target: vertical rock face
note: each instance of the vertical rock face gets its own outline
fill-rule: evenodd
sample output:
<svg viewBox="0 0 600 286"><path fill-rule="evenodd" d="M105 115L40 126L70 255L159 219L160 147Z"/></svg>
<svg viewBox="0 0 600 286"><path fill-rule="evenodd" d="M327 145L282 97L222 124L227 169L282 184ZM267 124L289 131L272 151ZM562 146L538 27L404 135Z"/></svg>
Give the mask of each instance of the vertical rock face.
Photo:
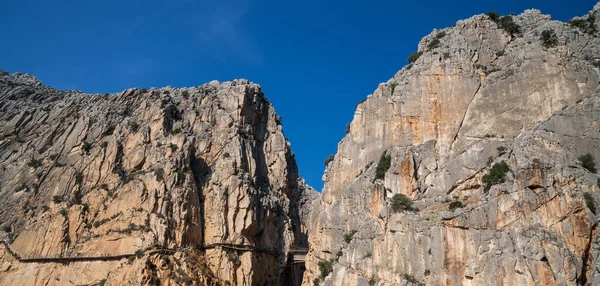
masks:
<svg viewBox="0 0 600 286"><path fill-rule="evenodd" d="M590 14L568 24L553 20L536 10L528 10L517 16L495 20L486 15L478 15L425 37L419 45L420 57L385 83L357 107L348 135L339 144L337 153L324 174L325 187L321 196L315 202L311 216L307 270L303 281L305 285L419 285L570 285L600 282L600 249L594 205L598 200L599 175L583 167L578 157L588 153L600 159L600 103L598 61L600 57L600 42L597 31L600 3ZM519 26L519 31L504 29L510 21ZM390 168L385 168L385 153L390 156ZM404 197L410 198L415 203L411 206Z"/></svg>
<svg viewBox="0 0 600 286"><path fill-rule="evenodd" d="M310 207L314 191L299 177L296 164L274 109L263 95L259 86L244 80L214 82L193 88L129 89L117 94L86 94L76 91L58 91L44 86L33 76L3 72L0 76L0 203L1 235L5 241L0 252L0 285L90 285L101 283L108 285L160 285L199 284L270 285L285 284L286 254L290 248L307 246L306 223L301 217ZM76 257L85 258L77 261L68 260ZM56 263L66 257L68 262Z"/></svg>

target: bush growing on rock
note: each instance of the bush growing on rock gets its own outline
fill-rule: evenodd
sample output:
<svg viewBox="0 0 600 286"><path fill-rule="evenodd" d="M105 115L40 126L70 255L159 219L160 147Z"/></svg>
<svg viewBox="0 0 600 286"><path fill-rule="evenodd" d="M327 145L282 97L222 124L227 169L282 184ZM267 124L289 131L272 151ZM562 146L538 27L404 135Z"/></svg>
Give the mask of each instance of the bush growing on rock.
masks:
<svg viewBox="0 0 600 286"><path fill-rule="evenodd" d="M499 156L500 156L504 155L506 151L506 148L502 146L498 147L497 146L497 150L499 154Z"/></svg>
<svg viewBox="0 0 600 286"><path fill-rule="evenodd" d="M502 16L497 23L499 28L504 30L508 33L512 35L516 34L520 34L521 28L518 24L514 22L512 16Z"/></svg>
<svg viewBox="0 0 600 286"><path fill-rule="evenodd" d="M458 208L461 208L463 205L461 201L455 201L451 203L450 203L448 207L449 210L452 211L453 211Z"/></svg>
<svg viewBox="0 0 600 286"><path fill-rule="evenodd" d="M351 232L344 234L344 240L346 243L350 243L352 241L353 237L358 231L356 230L352 230Z"/></svg>
<svg viewBox="0 0 600 286"><path fill-rule="evenodd" d="M42 161L38 159L31 159L33 160L29 160L31 161L27 163L28 166L33 168L37 168L41 166L42 166Z"/></svg>
<svg viewBox="0 0 600 286"><path fill-rule="evenodd" d="M435 38L429 42L427 46L428 49L431 50L435 49L435 48L439 47L440 43L439 39Z"/></svg>
<svg viewBox="0 0 600 286"><path fill-rule="evenodd" d="M374 180L383 179L385 178L385 173L387 172L391 165L391 158L390 154L389 156L385 150L381 156L376 169L376 172Z"/></svg>
<svg viewBox="0 0 600 286"><path fill-rule="evenodd" d="M491 20L495 22L498 22L500 18L499 13L492 11L491 11L487 13L487 15L490 19Z"/></svg>
<svg viewBox="0 0 600 286"><path fill-rule="evenodd" d="M584 192L583 195L584 198L587 206L593 214L597 214L596 213L595 201L592 195L588 192Z"/></svg>
<svg viewBox="0 0 600 286"><path fill-rule="evenodd" d="M568 23L572 26L582 30L584 32L590 34L595 33L597 30L595 23L595 15L593 14L589 14L586 19L580 18L569 20Z"/></svg>
<svg viewBox="0 0 600 286"><path fill-rule="evenodd" d="M482 182L484 185L484 190L486 193L490 190L491 186L505 182L506 178L506 173L510 170L506 162L502 160L502 162L494 164L487 175L482 176Z"/></svg>
<svg viewBox="0 0 600 286"><path fill-rule="evenodd" d="M544 47L547 48L555 47L558 43L558 38L554 30L548 29L549 30L544 30L541 34L540 39Z"/></svg>
<svg viewBox="0 0 600 286"><path fill-rule="evenodd" d="M446 32L444 31L440 31L442 32L438 32L432 40L428 43L427 48L430 50L432 50L440 46L440 39L446 36Z"/></svg>
<svg viewBox="0 0 600 286"><path fill-rule="evenodd" d="M320 278L323 279L329 275L333 270L333 265L332 261L321 261L317 263L320 271Z"/></svg>
<svg viewBox="0 0 600 286"><path fill-rule="evenodd" d="M330 162L334 160L334 155L329 155L324 162L324 165L327 166Z"/></svg>
<svg viewBox="0 0 600 286"><path fill-rule="evenodd" d="M90 142L84 141L82 144L82 149L86 155L89 155L92 148L92 144Z"/></svg>
<svg viewBox="0 0 600 286"><path fill-rule="evenodd" d="M589 171L593 173L596 173L595 163L595 159L593 155L589 153L577 157L583 167Z"/></svg>
<svg viewBox="0 0 600 286"><path fill-rule="evenodd" d="M140 126L139 125L137 122L133 121L129 121L128 123L128 127L130 131L135 132L137 132L138 131Z"/></svg>
<svg viewBox="0 0 600 286"><path fill-rule="evenodd" d="M419 52L415 52L408 56L407 60L409 63L413 63L417 61L416 60L424 53L421 51L417 51Z"/></svg>
<svg viewBox="0 0 600 286"><path fill-rule="evenodd" d="M407 210L412 210L412 205L413 203L411 199L406 196L402 194L395 194L391 199L391 208L394 213L398 213Z"/></svg>
<svg viewBox="0 0 600 286"><path fill-rule="evenodd" d="M56 195L52 197L53 202L55 203L59 203L63 202L63 197Z"/></svg>

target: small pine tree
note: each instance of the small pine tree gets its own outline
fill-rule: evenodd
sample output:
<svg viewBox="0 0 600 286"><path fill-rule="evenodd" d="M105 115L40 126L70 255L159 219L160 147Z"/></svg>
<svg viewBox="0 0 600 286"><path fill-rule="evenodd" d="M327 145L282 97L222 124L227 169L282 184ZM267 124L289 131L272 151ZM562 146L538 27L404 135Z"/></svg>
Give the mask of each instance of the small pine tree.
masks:
<svg viewBox="0 0 600 286"><path fill-rule="evenodd" d="M593 173L596 173L597 170L596 169L595 159L593 155L589 153L577 157L583 167L589 171Z"/></svg>
<svg viewBox="0 0 600 286"><path fill-rule="evenodd" d="M376 169L376 172L374 180L383 179L385 178L385 173L387 172L391 165L391 156L386 153L388 152L383 152L383 153L380 158L379 162Z"/></svg>
<svg viewBox="0 0 600 286"><path fill-rule="evenodd" d="M394 213L402 212L403 211L408 210L412 210L412 205L413 203L411 199L406 196L402 194L395 194L391 199L391 208Z"/></svg>
<svg viewBox="0 0 600 286"><path fill-rule="evenodd" d="M421 51L417 51L419 52L415 52L410 55L407 59L407 60L409 63L413 63L417 61L416 60L424 53Z"/></svg>

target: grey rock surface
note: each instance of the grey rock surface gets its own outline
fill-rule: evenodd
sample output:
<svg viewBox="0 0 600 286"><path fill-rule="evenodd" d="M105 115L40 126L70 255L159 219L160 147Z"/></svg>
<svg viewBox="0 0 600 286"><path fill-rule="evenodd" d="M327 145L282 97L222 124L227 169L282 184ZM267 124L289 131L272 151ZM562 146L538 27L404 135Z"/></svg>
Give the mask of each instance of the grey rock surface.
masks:
<svg viewBox="0 0 600 286"><path fill-rule="evenodd" d="M599 285L600 263L597 224L598 218L584 198L585 194L598 204L599 175L583 168L577 157L588 153L600 159L600 73L595 66L600 58L598 33L554 20L536 10L528 10L511 18L520 26L520 33L507 33L486 15L479 15L457 22L453 27L434 31L420 42L418 49L422 54L414 63L404 68L358 105L348 135L339 143L337 153L324 174L325 187L320 198L315 201L312 211L305 285L479 285ZM509 169L504 179L487 189L483 177L497 164L506 163ZM413 200L413 211L392 211L392 198L401 194ZM391 165L383 179L375 179L377 166L383 151L391 156ZM554 31L558 39L556 45L544 46L541 35L546 30ZM600 4L589 13L597 15ZM333 271L323 271L329 263Z"/></svg>
<svg viewBox="0 0 600 286"><path fill-rule="evenodd" d="M186 285L191 279L207 285L222 285L228 282L241 285L286 284L288 250L307 246L307 222L302 219L309 211L316 193L300 178L294 157L284 136L274 109L264 96L259 85L243 80L210 83L188 88L129 89L115 94L87 94L77 91L60 91L44 86L32 75L1 72L0 77L0 204L0 234L22 258L41 258L105 256L111 257L143 251L148 254L131 261L94 261L65 264L31 264L18 261L5 249L0 250L0 263L7 271L0 272L0 285L97 285L102 281L108 285ZM242 251L221 247L208 247L216 244L236 245L259 250ZM174 252L147 252L166 247Z"/></svg>

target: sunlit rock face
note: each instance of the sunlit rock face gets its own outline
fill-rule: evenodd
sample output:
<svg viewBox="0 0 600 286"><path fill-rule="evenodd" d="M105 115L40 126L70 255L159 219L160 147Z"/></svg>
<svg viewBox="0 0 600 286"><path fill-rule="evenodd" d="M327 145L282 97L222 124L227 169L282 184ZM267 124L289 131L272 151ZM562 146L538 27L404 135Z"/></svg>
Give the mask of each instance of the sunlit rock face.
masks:
<svg viewBox="0 0 600 286"><path fill-rule="evenodd" d="M44 86L34 76L1 72L0 77L0 202L1 236L7 242L0 247L0 285L189 285L275 285L288 283L287 254L290 248L307 247L307 216L316 193L299 176L295 160L274 109L264 96L259 85L243 80L210 83L192 88L129 89L117 94L87 94L77 91L60 91ZM58 258L62 257L97 257L91 260L64 263L46 262L26 262L26 258ZM251 250L224 248L216 244L251 246ZM7 245L20 256L22 262L10 254ZM119 259L118 255L137 254Z"/></svg>
<svg viewBox="0 0 600 286"><path fill-rule="evenodd" d="M405 67L358 105L347 136L339 143L337 153L324 174L325 187L311 214L308 259L303 285L553 285L600 284L600 243L597 233L597 218L590 205L598 202L599 176L584 167L577 157L589 153L600 160L600 102L598 62L600 56L598 4L589 15L597 15L595 20L586 15L572 24L555 21L536 10L528 10L512 18L521 30L512 34L501 28L503 20L495 21L485 14L457 22L453 27L434 31L420 42L418 49L423 54L412 64ZM413 210L392 211L392 202L400 193L413 201ZM509 169L495 184L486 187L492 167L501 168L503 161ZM384 177L376 175L381 156L385 151L391 157L390 169L383 169Z"/></svg>

